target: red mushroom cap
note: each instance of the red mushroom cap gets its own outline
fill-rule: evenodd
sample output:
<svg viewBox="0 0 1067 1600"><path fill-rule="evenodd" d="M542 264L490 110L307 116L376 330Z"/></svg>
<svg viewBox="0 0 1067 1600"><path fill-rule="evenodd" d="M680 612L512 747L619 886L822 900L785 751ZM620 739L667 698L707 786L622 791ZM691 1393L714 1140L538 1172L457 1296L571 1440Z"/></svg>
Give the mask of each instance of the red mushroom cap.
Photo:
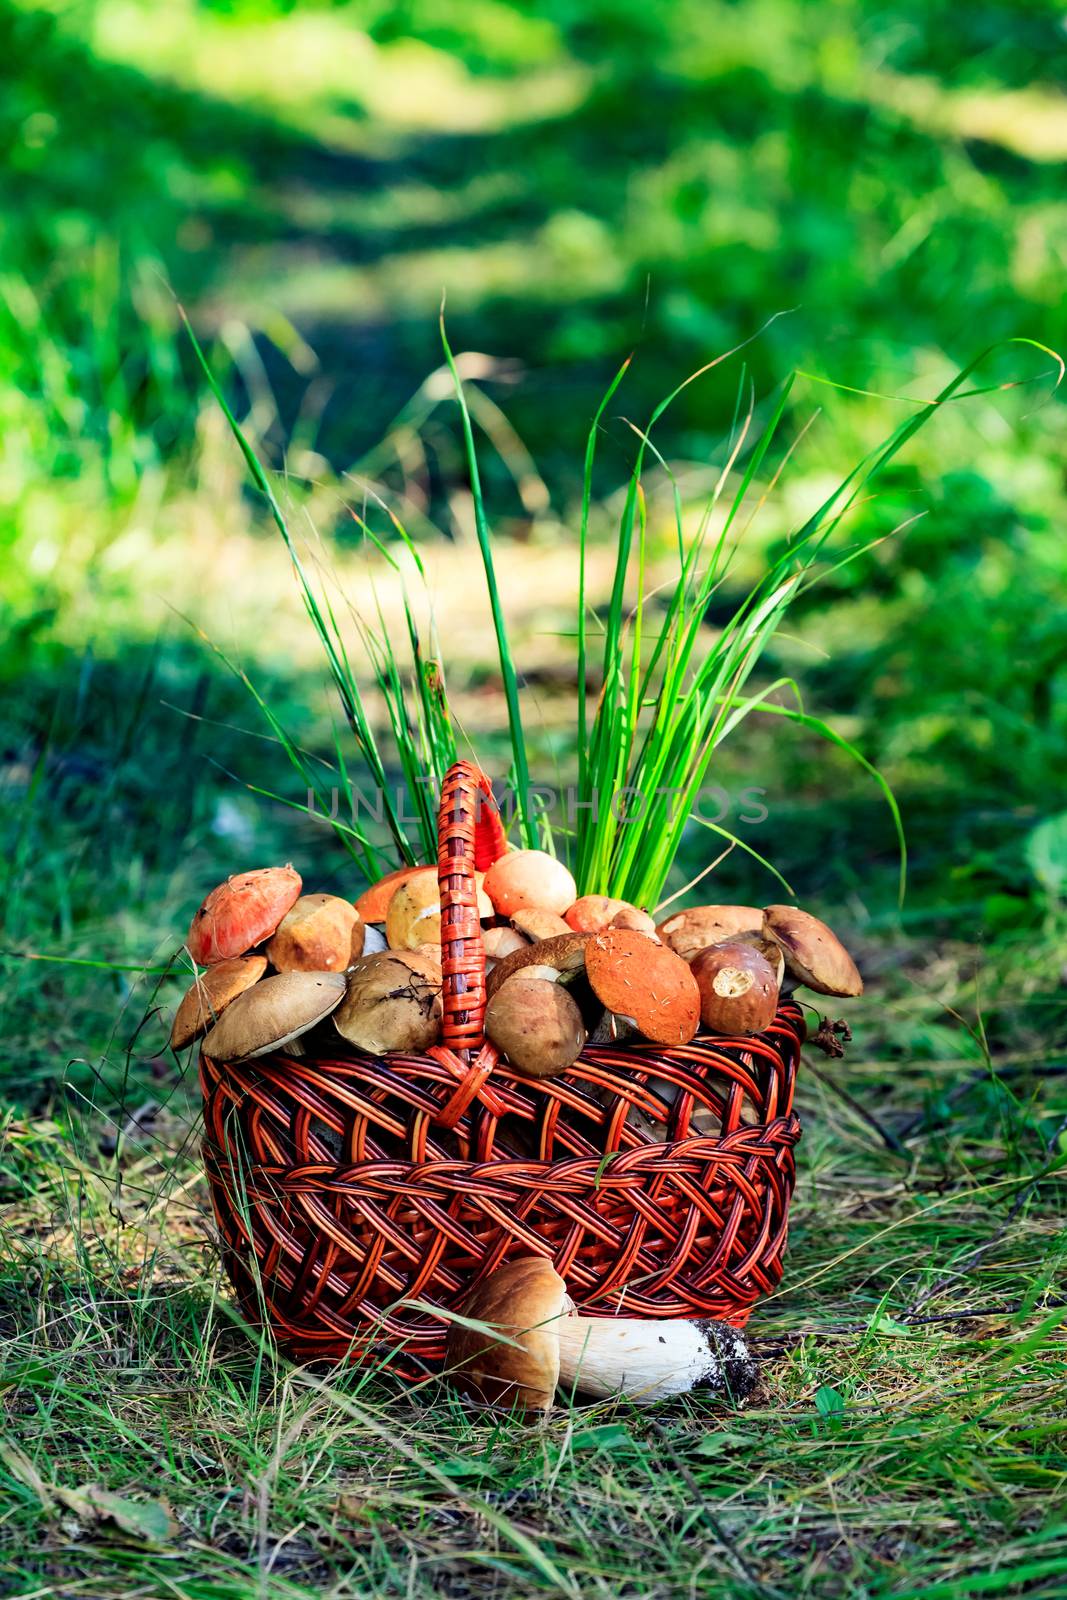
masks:
<svg viewBox="0 0 1067 1600"><path fill-rule="evenodd" d="M244 954L270 937L299 896L302 888L302 878L290 865L237 874L212 890L194 916L186 944L194 961L201 965L209 965Z"/></svg>

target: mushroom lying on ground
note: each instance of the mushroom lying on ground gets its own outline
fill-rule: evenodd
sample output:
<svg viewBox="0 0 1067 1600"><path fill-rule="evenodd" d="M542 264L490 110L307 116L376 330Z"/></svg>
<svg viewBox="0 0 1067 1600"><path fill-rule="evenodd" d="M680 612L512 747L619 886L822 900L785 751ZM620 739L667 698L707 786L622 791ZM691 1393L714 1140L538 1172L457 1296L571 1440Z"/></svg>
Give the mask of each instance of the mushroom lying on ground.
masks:
<svg viewBox="0 0 1067 1600"><path fill-rule="evenodd" d="M232 1001L203 1041L204 1054L217 1060L228 1061L263 1055L287 1045L328 1016L340 1002L345 990L345 980L342 974L327 972L316 973L290 972L263 979Z"/></svg>
<svg viewBox="0 0 1067 1600"><path fill-rule="evenodd" d="M576 898L576 886L572 876L564 864L546 852L535 850L516 850L498 859L485 874L485 891L498 914L508 917L521 910L536 908L563 914Z"/></svg>
<svg viewBox="0 0 1067 1600"><path fill-rule="evenodd" d="M695 1035L700 1019L700 991L686 962L665 945L655 944L644 934L625 929L609 928L591 936L584 953L586 974L595 995L610 1012L632 1019L640 1033L653 1042L676 1045L687 1043Z"/></svg>
<svg viewBox="0 0 1067 1600"><path fill-rule="evenodd" d="M437 868L427 867L419 870L405 879L395 891L389 902L385 919L385 932L388 945L394 949L412 948L431 943L440 943L441 927L441 912ZM479 887L477 893L479 915L484 918L493 916L493 906L483 889Z"/></svg>
<svg viewBox="0 0 1067 1600"><path fill-rule="evenodd" d="M343 971L362 951L363 923L353 904L334 895L315 893L300 896L282 919L267 947L267 956L276 971Z"/></svg>
<svg viewBox="0 0 1067 1600"><path fill-rule="evenodd" d="M755 1034L763 1031L773 1023L778 1004L779 988L774 969L764 954L749 944L738 941L727 941L697 953L689 966L700 993L700 1013L703 1024L718 1034Z"/></svg>
<svg viewBox="0 0 1067 1600"><path fill-rule="evenodd" d="M472 1291L460 1310L465 1319L486 1324L500 1336L456 1323L450 1324L446 1352L447 1371L453 1383L480 1404L544 1412L550 1409L557 1387L599 1398L620 1394L644 1404L700 1387L742 1399L754 1386L758 1371L742 1334L725 1324L674 1319L591 1318L577 1315L563 1279L543 1257L526 1257L505 1264Z"/></svg>
<svg viewBox="0 0 1067 1600"><path fill-rule="evenodd" d="M186 943L193 960L199 965L209 965L244 954L271 936L299 896L302 885L300 875L290 866L251 871L233 876L212 890L193 917Z"/></svg>
<svg viewBox="0 0 1067 1600"><path fill-rule="evenodd" d="M348 973L345 996L332 1015L335 1028L348 1042L372 1054L400 1051L421 1052L436 1042L440 1031L442 1012L439 971L435 982L426 963L420 971L416 952L384 952L361 958Z"/></svg>
<svg viewBox="0 0 1067 1600"><path fill-rule="evenodd" d="M858 996L864 991L862 978L852 958L829 927L809 913L788 905L774 905L763 909L763 932L781 947L786 966L799 983L819 993L842 997Z"/></svg>
<svg viewBox="0 0 1067 1600"><path fill-rule="evenodd" d="M266 970L267 962L264 956L249 956L228 959L209 967L198 976L181 1001L175 1013L169 1040L170 1047L176 1052L182 1050L196 1038L207 1031L228 1006L262 977Z"/></svg>
<svg viewBox="0 0 1067 1600"><path fill-rule="evenodd" d="M570 994L557 982L537 974L538 968L516 972L495 991L485 1011L485 1034L516 1070L526 1075L539 1078L552 1076L566 1069L577 1059L585 1043L586 1033L580 1009Z"/></svg>
<svg viewBox="0 0 1067 1600"><path fill-rule="evenodd" d="M537 908L529 908L515 912L511 919L513 928L523 935L525 940L536 942L567 934L572 931L565 919L553 912Z"/></svg>
<svg viewBox="0 0 1067 1600"><path fill-rule="evenodd" d="M748 931L760 931L763 924L763 914L758 908L747 906L710 905L690 908L674 914L658 925L657 931L662 941L684 959L689 960L700 950Z"/></svg>

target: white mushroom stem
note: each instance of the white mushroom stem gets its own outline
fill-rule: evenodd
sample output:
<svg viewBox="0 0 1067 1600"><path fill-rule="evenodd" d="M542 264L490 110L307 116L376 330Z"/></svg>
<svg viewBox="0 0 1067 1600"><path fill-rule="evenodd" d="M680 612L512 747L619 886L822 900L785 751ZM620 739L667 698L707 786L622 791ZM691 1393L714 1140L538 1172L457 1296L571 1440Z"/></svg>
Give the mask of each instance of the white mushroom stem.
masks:
<svg viewBox="0 0 1067 1600"><path fill-rule="evenodd" d="M650 1403L672 1395L686 1394L698 1385L722 1391L728 1387L721 1353L707 1329L694 1321L623 1318L587 1318L568 1311L559 1318L559 1385L564 1394L574 1390L601 1399L621 1393L638 1402ZM739 1357L748 1355L742 1335L737 1335Z"/></svg>

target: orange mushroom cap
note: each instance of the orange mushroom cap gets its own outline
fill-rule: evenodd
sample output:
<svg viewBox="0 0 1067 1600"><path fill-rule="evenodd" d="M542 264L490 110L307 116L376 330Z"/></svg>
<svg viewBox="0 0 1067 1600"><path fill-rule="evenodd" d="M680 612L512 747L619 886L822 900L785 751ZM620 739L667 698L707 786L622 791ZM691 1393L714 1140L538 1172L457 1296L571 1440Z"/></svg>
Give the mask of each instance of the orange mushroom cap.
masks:
<svg viewBox="0 0 1067 1600"><path fill-rule="evenodd" d="M355 902L355 907L364 923L384 923L390 899L400 884L408 878L425 869L417 866L407 866L395 870L385 875L365 890Z"/></svg>
<svg viewBox="0 0 1067 1600"><path fill-rule="evenodd" d="M596 932L610 925L617 914L630 908L628 902L598 894L580 896L564 913L564 919L571 928L577 931Z"/></svg>
<svg viewBox="0 0 1067 1600"><path fill-rule="evenodd" d="M676 1045L687 1043L696 1033L700 1018L700 991L687 963L666 946L653 943L646 935L629 929L609 928L591 936L585 950L586 974L596 996L610 1011L633 1018L640 1032L653 1042Z"/></svg>
<svg viewBox="0 0 1067 1600"><path fill-rule="evenodd" d="M193 918L187 941L190 956L200 965L208 965L242 955L271 936L301 893L302 883L299 873L288 865L251 871L231 877L210 892Z"/></svg>

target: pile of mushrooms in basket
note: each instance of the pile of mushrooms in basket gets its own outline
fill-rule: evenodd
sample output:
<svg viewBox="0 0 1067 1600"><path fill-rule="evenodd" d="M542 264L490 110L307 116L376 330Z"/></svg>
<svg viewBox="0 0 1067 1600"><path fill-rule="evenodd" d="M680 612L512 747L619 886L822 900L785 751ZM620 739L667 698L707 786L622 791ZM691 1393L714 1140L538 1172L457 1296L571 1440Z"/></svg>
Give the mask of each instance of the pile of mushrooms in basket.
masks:
<svg viewBox="0 0 1067 1600"><path fill-rule="evenodd" d="M827 925L795 906L701 905L674 911L657 923L647 910L598 894L579 895L568 867L542 850L510 849L475 879L487 968L484 1034L513 1073L534 1081L565 1074L586 1047L630 1040L681 1048L699 1034L745 1039L770 1027L782 998L800 986L819 996L857 996L863 984L855 963ZM328 893L304 893L299 873L288 865L243 873L214 888L193 918L186 945L199 973L175 1014L170 1043L177 1052L198 1039L205 1057L238 1063L284 1048L288 1057L351 1049L376 1054L426 1052L438 1041L442 1023L441 903L435 867L405 867L380 879L354 902ZM561 1276L542 1254L511 1255L450 1307L447 1376L476 1404L547 1411L556 1396L622 1394L650 1402L700 1385L741 1398L755 1382L755 1367L742 1332L726 1323L577 1313ZM846 1027L824 1020L815 1041L837 1055ZM643 1139L664 1138L663 1129L648 1119ZM687 1135L701 1138L699 1115Z"/></svg>

